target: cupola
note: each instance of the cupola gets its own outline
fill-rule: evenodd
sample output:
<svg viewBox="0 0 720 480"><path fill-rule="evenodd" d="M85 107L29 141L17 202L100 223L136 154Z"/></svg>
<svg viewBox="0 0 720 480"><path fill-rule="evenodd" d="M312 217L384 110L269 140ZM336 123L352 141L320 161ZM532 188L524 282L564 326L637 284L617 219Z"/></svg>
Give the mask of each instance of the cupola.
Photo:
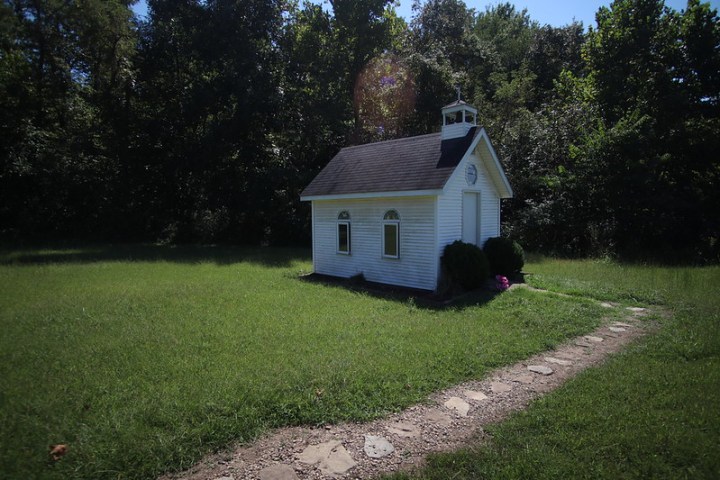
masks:
<svg viewBox="0 0 720 480"><path fill-rule="evenodd" d="M458 100L452 103L447 105L442 108L442 115L443 119L441 137L443 140L461 137L464 137L471 128L477 126L477 109L458 98Z"/></svg>

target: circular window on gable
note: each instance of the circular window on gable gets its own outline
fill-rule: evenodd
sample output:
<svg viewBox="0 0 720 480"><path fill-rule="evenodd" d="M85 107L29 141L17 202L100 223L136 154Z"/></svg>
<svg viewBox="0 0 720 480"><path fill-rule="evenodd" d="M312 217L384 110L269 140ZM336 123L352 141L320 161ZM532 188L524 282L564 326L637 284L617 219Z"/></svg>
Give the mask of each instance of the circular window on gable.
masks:
<svg viewBox="0 0 720 480"><path fill-rule="evenodd" d="M468 164L467 168L466 169L466 180L469 186L470 185L475 185L477 181L478 175L476 166L473 164Z"/></svg>

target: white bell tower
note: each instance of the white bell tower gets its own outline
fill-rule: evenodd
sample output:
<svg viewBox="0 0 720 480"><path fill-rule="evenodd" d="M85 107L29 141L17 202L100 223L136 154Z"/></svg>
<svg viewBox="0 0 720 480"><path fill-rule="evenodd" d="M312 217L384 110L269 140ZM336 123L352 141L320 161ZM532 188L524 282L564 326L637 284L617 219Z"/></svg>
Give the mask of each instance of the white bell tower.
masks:
<svg viewBox="0 0 720 480"><path fill-rule="evenodd" d="M452 103L447 105L442 108L442 115L443 119L441 136L442 140L464 137L471 128L477 125L477 109L460 99L460 92L458 87L458 100Z"/></svg>

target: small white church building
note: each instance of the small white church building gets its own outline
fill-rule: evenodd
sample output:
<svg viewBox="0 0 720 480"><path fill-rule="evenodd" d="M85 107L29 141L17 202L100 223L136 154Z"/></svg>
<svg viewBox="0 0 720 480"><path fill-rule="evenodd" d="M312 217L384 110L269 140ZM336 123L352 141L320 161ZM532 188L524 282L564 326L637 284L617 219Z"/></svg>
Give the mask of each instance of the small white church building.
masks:
<svg viewBox="0 0 720 480"><path fill-rule="evenodd" d="M459 100L442 108L442 131L437 133L343 148L301 193L301 201L311 201L312 219L312 258L315 273L348 278L360 274L368 281L427 290L437 290L441 271L440 260L445 246L457 240L482 246L487 239L500 235L500 199L513 197L513 193L485 129L476 125L477 110L466 102Z"/></svg>

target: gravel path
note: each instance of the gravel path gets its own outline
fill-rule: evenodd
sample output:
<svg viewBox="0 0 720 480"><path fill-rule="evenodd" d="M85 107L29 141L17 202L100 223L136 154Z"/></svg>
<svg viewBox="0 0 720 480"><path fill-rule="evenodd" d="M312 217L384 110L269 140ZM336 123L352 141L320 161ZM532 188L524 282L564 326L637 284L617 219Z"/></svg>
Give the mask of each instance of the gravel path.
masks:
<svg viewBox="0 0 720 480"><path fill-rule="evenodd" d="M412 469L422 465L426 455L433 452L453 451L483 437L483 426L500 421L515 411L523 409L534 399L558 387L581 371L602 361L645 332L647 326L638 318L648 314L644 308L628 308L623 322L610 321L590 334L573 339L554 350L535 355L521 362L492 371L482 381L470 381L431 395L426 403L411 407L397 414L367 423L334 425L323 428L297 427L279 429L270 432L249 446L238 447L233 451L209 456L188 471L165 476L160 480L239 480L243 479L284 480L343 478L362 479L400 470ZM618 309L618 305L603 303L609 309Z"/></svg>

